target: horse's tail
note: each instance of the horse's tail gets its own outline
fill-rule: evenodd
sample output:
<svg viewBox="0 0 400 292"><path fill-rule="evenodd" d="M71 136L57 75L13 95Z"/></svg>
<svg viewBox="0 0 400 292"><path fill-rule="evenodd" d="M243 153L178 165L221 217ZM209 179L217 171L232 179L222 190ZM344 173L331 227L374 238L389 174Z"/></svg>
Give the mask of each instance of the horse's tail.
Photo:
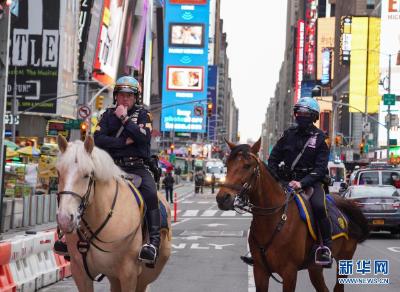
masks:
<svg viewBox="0 0 400 292"><path fill-rule="evenodd" d="M368 238L369 234L368 222L364 215L358 206L353 202L339 196L334 196L335 203L339 209L345 213L349 220L349 236L356 239L359 244L364 241Z"/></svg>

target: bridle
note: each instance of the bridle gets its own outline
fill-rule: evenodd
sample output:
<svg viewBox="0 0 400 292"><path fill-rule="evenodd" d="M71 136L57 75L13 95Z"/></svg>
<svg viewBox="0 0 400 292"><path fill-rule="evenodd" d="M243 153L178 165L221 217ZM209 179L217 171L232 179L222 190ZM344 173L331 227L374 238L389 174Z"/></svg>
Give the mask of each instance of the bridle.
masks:
<svg viewBox="0 0 400 292"><path fill-rule="evenodd" d="M87 207L89 203L90 196L92 188L93 186L93 191L95 187L94 172L95 171L92 171L89 178L89 181L87 189L84 195L82 196L79 194L75 192L71 191L63 191L57 192L58 199L60 200L62 195L70 195L79 199L80 200L80 204L78 208L79 217L82 218Z"/></svg>
<svg viewBox="0 0 400 292"><path fill-rule="evenodd" d="M81 200L80 204L78 208L79 217L85 226L85 230L80 226L77 227L77 233L79 237L77 244L77 250L81 253L83 260L84 267L87 274L91 280L100 282L104 277L106 275L102 275L97 278L94 277L90 274L87 262L87 254L91 245L92 245L97 249L103 252L107 253L111 253L111 251L106 250L100 247L94 243L95 238L99 242L109 244L125 240L136 233L140 225L127 235L119 239L112 241L105 241L101 240L98 236L105 227L113 215L114 207L115 207L119 191L119 182L116 178L116 186L114 196L111 207L105 219L101 225L93 232L87 221L83 217L88 206L91 193L92 193L92 186L94 195L95 184L94 171L92 171L90 175L87 189L84 195L82 196L75 192L71 191L62 191L57 193L58 199L60 200L62 195L70 195L78 198ZM58 238L61 238L60 233ZM72 233L73 231L69 232Z"/></svg>
<svg viewBox="0 0 400 292"><path fill-rule="evenodd" d="M287 209L287 205L293 198L293 192L288 192L284 187L286 198L284 203L278 206L270 207L264 207L258 206L250 202L249 191L256 188L255 186L260 178L260 166L262 163L256 154L249 152L250 157L254 158L256 162L256 165L253 169L252 173L245 183L241 185L233 184L222 184L221 186L234 190L238 192L234 200L233 208L237 213L242 214L246 212L250 213L257 216L266 216L274 214L284 208ZM282 215L286 218L286 212Z"/></svg>

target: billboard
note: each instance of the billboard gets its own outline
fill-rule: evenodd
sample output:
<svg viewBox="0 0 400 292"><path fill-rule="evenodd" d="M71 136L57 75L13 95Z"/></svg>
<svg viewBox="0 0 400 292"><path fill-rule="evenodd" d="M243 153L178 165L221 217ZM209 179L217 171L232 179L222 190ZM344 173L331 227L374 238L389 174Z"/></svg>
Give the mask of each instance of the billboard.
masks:
<svg viewBox="0 0 400 292"><path fill-rule="evenodd" d="M316 23L318 11L318 0L307 0L305 7L305 28L304 51L304 80L315 80L315 60L316 38Z"/></svg>
<svg viewBox="0 0 400 292"><path fill-rule="evenodd" d="M391 0L382 0L381 19L381 43L382 53L380 57L380 64L381 78L382 80L386 79L387 80L389 68L389 59L388 54L392 54L391 61L391 93L398 95L400 95L400 20L400 2ZM381 94L387 93L381 86ZM384 87L388 87L386 83Z"/></svg>
<svg viewBox="0 0 400 292"><path fill-rule="evenodd" d="M217 86L218 66L214 65L210 65L208 68L208 81L207 100L212 102L213 106L213 114L211 118L209 118L208 123L208 132L207 130L208 136L207 134L208 139L215 140L216 138L216 125L217 127L216 118L217 120L216 112L216 108Z"/></svg>
<svg viewBox="0 0 400 292"><path fill-rule="evenodd" d="M51 114L57 114L57 101L55 100L44 102L57 96L59 53L60 44L59 39L60 1L48 0L21 0L19 3L19 18L12 14L11 15L10 46L10 55L8 85L7 88L8 97L12 96L14 91L14 83L16 83L16 92L19 99L19 111L23 111L36 105L36 107L28 112ZM6 109L10 110L11 106L11 99L9 98Z"/></svg>
<svg viewBox="0 0 400 292"><path fill-rule="evenodd" d="M322 57L323 53L326 48L333 49L335 46L335 20L334 16L329 18L318 18L318 23L317 30L318 28L317 39L317 80L322 80L323 61ZM334 78L333 74L334 70L333 62L331 62L331 70L330 74L332 79ZM331 50L331 60L334 60L334 52L335 51Z"/></svg>
<svg viewBox="0 0 400 292"><path fill-rule="evenodd" d="M123 27L122 23L123 15L124 1L118 0L104 0L104 6L99 38L93 66L93 78L95 79L104 85L108 85L113 84L116 77L122 40Z"/></svg>
<svg viewBox="0 0 400 292"><path fill-rule="evenodd" d="M206 113L208 78L208 46L209 24L209 1L173 1L171 0L166 2L165 12L164 45L163 84L162 96L161 131L188 132L195 132L202 133L206 132ZM194 4L192 5L179 5L181 4Z"/></svg>
<svg viewBox="0 0 400 292"><path fill-rule="evenodd" d="M341 18L340 31L341 31L340 42L339 61L340 65L349 65L350 63L351 46L352 36L351 32L352 18L351 16L342 16Z"/></svg>
<svg viewBox="0 0 400 292"><path fill-rule="evenodd" d="M299 19L297 23L296 47L295 74L295 84L294 105L301 96L302 85L303 75L303 68L304 46L304 20Z"/></svg>
<svg viewBox="0 0 400 292"><path fill-rule="evenodd" d="M349 112L358 112L367 110L368 113L377 113L379 109L379 103L381 98L378 94L379 74L378 65L379 67L379 58L378 58L380 47L379 42L380 19L371 17L352 17L352 36L351 51L350 74L349 103L354 108L349 108ZM367 99L367 106L365 103Z"/></svg>
<svg viewBox="0 0 400 292"><path fill-rule="evenodd" d="M324 48L321 55L322 55L322 63L321 68L322 66L321 79L320 77L321 83L322 85L326 85L330 84L331 78L331 70L332 58L333 50L329 48Z"/></svg>

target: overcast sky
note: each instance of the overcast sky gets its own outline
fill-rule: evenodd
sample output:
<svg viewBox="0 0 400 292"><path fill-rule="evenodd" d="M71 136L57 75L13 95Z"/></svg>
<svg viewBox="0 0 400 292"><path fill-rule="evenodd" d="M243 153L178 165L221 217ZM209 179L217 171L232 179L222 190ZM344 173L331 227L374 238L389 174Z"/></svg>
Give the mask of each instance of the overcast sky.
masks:
<svg viewBox="0 0 400 292"><path fill-rule="evenodd" d="M229 74L232 80L233 95L236 105L239 109L239 130L242 142L246 142L248 138L256 140L261 136L261 128L269 101L269 98L273 96L276 84L279 78L279 69L284 57L286 22L286 9L287 1L281 0L249 0L245 1L233 0L221 0L221 17L224 21L223 31L227 33L228 43L227 53L230 60Z"/></svg>

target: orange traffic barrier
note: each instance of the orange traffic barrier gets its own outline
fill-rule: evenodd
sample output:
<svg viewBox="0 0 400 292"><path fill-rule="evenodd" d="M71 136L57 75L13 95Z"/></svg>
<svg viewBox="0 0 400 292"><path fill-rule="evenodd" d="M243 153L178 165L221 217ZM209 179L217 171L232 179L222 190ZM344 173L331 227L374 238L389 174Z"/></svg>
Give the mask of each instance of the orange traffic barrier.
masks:
<svg viewBox="0 0 400 292"><path fill-rule="evenodd" d="M0 242L0 291L8 292L12 292L16 290L16 285L13 279L9 264L11 257L11 243L9 242Z"/></svg>

